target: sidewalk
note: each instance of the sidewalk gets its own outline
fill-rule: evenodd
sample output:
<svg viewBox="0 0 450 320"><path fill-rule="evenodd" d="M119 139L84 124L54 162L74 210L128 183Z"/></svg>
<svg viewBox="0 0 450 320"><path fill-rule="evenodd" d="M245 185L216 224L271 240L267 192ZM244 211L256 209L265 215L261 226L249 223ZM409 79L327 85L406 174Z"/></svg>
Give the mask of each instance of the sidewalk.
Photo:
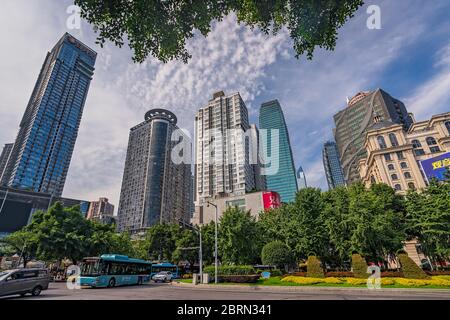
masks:
<svg viewBox="0 0 450 320"><path fill-rule="evenodd" d="M173 286L194 288L199 290L203 289L207 290L214 289L229 291L254 291L277 292L340 292L338 291L347 292L351 292L355 293L360 292L368 293L366 292L381 293L379 292L388 293L422 293L420 294L429 293L448 293L450 300L450 289L430 289L422 288L424 289L414 288L391 288L373 289L353 287L329 287L307 286L270 286L250 285L228 284L208 284L194 285L190 283L172 282Z"/></svg>

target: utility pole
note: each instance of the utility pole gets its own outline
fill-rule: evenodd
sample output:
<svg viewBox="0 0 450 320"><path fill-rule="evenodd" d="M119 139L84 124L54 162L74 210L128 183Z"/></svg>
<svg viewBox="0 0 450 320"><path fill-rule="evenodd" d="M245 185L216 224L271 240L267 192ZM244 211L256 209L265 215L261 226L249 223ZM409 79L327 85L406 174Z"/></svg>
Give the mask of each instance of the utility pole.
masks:
<svg viewBox="0 0 450 320"><path fill-rule="evenodd" d="M217 205L216 205L209 201L207 201L208 206L210 205L214 207L215 209L215 284L219 283L218 282L218 209Z"/></svg>

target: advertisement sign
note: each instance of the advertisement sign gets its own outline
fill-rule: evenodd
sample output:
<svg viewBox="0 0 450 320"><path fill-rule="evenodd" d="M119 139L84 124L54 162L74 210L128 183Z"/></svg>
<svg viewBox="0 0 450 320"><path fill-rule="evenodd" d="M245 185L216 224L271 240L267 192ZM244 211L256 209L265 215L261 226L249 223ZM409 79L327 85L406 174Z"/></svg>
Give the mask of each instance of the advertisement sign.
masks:
<svg viewBox="0 0 450 320"><path fill-rule="evenodd" d="M441 181L445 180L445 173L449 170L450 166L450 152L436 157L420 161L423 171L429 182L434 178L435 178Z"/></svg>
<svg viewBox="0 0 450 320"><path fill-rule="evenodd" d="M279 194L275 192L264 192L263 195L263 199L264 209L267 210L268 210L280 207L281 205L281 199Z"/></svg>

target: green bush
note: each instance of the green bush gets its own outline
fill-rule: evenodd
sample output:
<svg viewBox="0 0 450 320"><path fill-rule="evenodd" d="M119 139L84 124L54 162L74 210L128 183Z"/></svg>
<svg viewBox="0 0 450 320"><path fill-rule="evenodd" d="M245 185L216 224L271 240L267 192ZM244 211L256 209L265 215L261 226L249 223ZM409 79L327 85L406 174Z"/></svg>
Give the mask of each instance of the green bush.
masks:
<svg viewBox="0 0 450 320"><path fill-rule="evenodd" d="M307 277L316 278L323 278L325 277L324 272L324 270L322 269L320 260L315 256L309 256L307 262Z"/></svg>
<svg viewBox="0 0 450 320"><path fill-rule="evenodd" d="M218 267L218 274L219 276L224 275L228 276L229 275L255 275L256 271L253 266L243 266L227 265L223 265ZM204 273L209 273L211 277L215 276L215 266L208 266L204 268Z"/></svg>
<svg viewBox="0 0 450 320"><path fill-rule="evenodd" d="M355 253L353 254L352 255L352 271L353 273L355 278L368 278L369 274L367 272L367 268L368 268L367 264L365 260L360 254Z"/></svg>
<svg viewBox="0 0 450 320"><path fill-rule="evenodd" d="M429 277L409 256L405 253L399 253L398 256L403 274L405 278L414 279L428 279Z"/></svg>
<svg viewBox="0 0 450 320"><path fill-rule="evenodd" d="M287 265L291 264L293 260L291 250L287 245L280 241L274 241L265 245L262 250L261 258L263 264L276 266L281 269Z"/></svg>

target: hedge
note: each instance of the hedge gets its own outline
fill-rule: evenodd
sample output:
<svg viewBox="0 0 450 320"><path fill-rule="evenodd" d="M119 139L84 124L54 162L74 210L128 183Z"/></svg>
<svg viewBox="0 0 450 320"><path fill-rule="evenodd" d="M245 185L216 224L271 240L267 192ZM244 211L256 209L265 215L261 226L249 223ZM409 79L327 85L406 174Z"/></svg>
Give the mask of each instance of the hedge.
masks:
<svg viewBox="0 0 450 320"><path fill-rule="evenodd" d="M255 275L256 271L253 266L245 266L227 265L223 265L218 267L218 274L219 276L224 275L228 276L229 275ZM215 275L215 266L208 266L204 268L204 273L206 273L210 274L210 276L214 277Z"/></svg>
<svg viewBox="0 0 450 320"><path fill-rule="evenodd" d="M446 288L450 288L450 277L446 276L437 276L430 279L417 279L395 278L381 278L381 286L399 285L408 287L412 287L435 286ZM289 276L282 279L281 281L284 282L294 283L302 285L329 284L347 284L355 286L363 286L367 285L367 280L359 278L340 278L336 277L324 278L313 278L303 277Z"/></svg>
<svg viewBox="0 0 450 320"><path fill-rule="evenodd" d="M368 268L367 264L365 260L360 254L356 253L352 254L352 271L354 275L355 278L366 279L370 276L367 272L367 268Z"/></svg>
<svg viewBox="0 0 450 320"><path fill-rule="evenodd" d="M429 277L411 258L405 253L399 253L398 256L403 274L405 278L410 279L429 279Z"/></svg>
<svg viewBox="0 0 450 320"><path fill-rule="evenodd" d="M324 270L322 269L320 260L315 256L310 256L308 257L307 266L307 277L314 278L323 278L325 277Z"/></svg>

